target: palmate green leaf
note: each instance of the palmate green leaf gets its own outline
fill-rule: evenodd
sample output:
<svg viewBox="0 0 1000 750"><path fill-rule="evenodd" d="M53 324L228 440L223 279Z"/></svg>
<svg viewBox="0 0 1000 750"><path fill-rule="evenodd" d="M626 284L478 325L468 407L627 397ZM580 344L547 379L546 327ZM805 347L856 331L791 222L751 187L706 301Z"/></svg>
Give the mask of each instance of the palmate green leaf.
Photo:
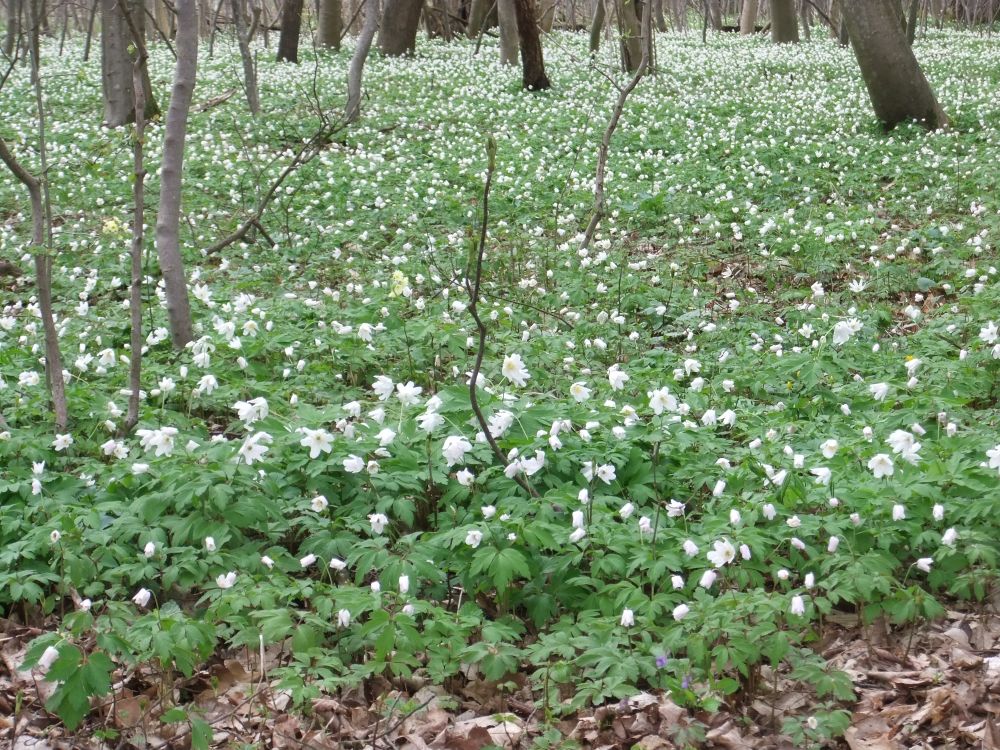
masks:
<svg viewBox="0 0 1000 750"><path fill-rule="evenodd" d="M485 547L479 549L473 559L470 569L473 574L486 573L495 588L502 591L517 577L528 578L531 573L527 560L521 552L511 547L498 549L494 547Z"/></svg>

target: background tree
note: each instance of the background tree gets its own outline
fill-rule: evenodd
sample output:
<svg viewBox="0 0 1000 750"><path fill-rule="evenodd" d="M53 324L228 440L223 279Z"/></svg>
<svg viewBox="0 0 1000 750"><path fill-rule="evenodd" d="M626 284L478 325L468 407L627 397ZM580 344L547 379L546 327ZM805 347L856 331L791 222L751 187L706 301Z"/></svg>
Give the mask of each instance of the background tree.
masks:
<svg viewBox="0 0 1000 750"><path fill-rule="evenodd" d="M771 12L771 34L773 43L799 43L799 36L795 0L771 0L770 6Z"/></svg>
<svg viewBox="0 0 1000 750"><path fill-rule="evenodd" d="M543 55L536 15L534 0L514 0L519 41L521 50L522 70L522 85L525 89L535 91L544 90L550 88L551 84L545 73Z"/></svg>
<svg viewBox="0 0 1000 750"><path fill-rule="evenodd" d="M179 225L182 188L182 174L188 117L196 79L198 50L198 18L196 0L176 0L177 32L175 45L177 57L171 96L166 118L160 176L160 191L156 227L156 247L161 274L164 279L168 317L172 344L177 349L182 349L192 338L192 321L185 274L179 240Z"/></svg>
<svg viewBox="0 0 1000 750"><path fill-rule="evenodd" d="M278 62L287 62L298 63L298 51L301 28L303 5L303 0L285 0L281 17L281 28L276 58Z"/></svg>
<svg viewBox="0 0 1000 750"><path fill-rule="evenodd" d="M628 72L634 72L638 69L642 55L642 51L640 21L635 0L619 0L618 11L621 24L621 48L623 69Z"/></svg>
<svg viewBox="0 0 1000 750"><path fill-rule="evenodd" d="M490 6L490 0L471 0L467 25L466 30L467 38L472 39L477 38L485 22Z"/></svg>
<svg viewBox="0 0 1000 750"><path fill-rule="evenodd" d="M360 116L361 89L364 65L375 37L381 12L379 0L366 0L364 8L364 22L351 61L348 73L348 93L344 121L348 124L355 122Z"/></svg>
<svg viewBox="0 0 1000 750"><path fill-rule="evenodd" d="M851 42L876 115L888 130L905 120L915 119L929 129L936 129L948 126L948 118L940 106L909 45L901 22L898 0L843 0L843 11Z"/></svg>
<svg viewBox="0 0 1000 750"><path fill-rule="evenodd" d="M606 15L605 9L604 0L596 0L595 7L590 28L589 48L591 54L596 54L600 47L600 42Z"/></svg>
<svg viewBox="0 0 1000 750"><path fill-rule="evenodd" d="M744 0L740 21L740 33L744 35L754 34L759 10L759 0Z"/></svg>
<svg viewBox="0 0 1000 750"><path fill-rule="evenodd" d="M3 41L0 50L5 56L12 57L14 52L14 48L19 34L20 4L20 0L7 0L6 7L6 23Z"/></svg>
<svg viewBox="0 0 1000 750"><path fill-rule="evenodd" d="M520 46L519 41L516 10L514 6L515 0L498 0L498 22L500 34L500 60L503 65L517 65Z"/></svg>
<svg viewBox="0 0 1000 750"><path fill-rule="evenodd" d="M343 30L342 7L342 0L320 0L319 7L319 13L317 43L319 47L326 49L340 50Z"/></svg>
<svg viewBox="0 0 1000 750"><path fill-rule="evenodd" d="M256 68L250 47L250 43L260 15L259 6L253 5L253 15L249 30L243 12L243 0L231 0L231 6L235 31L240 52L244 75L244 87L249 109L252 115L256 116L260 111L259 93L256 74Z"/></svg>
<svg viewBox="0 0 1000 750"><path fill-rule="evenodd" d="M102 85L104 108L104 124L110 127L119 127L135 120L133 73L133 66L137 51L126 12L131 20L131 25L141 37L144 33L144 10L142 0L101 0L101 43ZM143 64L141 73L145 89L150 94L146 97L145 112L147 119L159 112L149 81L147 66Z"/></svg>
<svg viewBox="0 0 1000 750"><path fill-rule="evenodd" d="M382 54L389 56L413 55L415 51L416 39L423 4L421 0L385 0L384 8L381 25L378 35L378 46Z"/></svg>

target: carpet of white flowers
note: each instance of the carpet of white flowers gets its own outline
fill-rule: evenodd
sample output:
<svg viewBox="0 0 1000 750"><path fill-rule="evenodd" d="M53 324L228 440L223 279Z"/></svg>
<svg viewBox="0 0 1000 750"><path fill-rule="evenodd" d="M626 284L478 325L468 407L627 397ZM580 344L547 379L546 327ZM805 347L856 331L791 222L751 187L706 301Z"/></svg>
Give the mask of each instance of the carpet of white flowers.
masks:
<svg viewBox="0 0 1000 750"><path fill-rule="evenodd" d="M997 582L1000 523L1000 192L1000 42L974 33L932 32L916 49L954 128L931 135L909 125L885 135L875 122L851 53L816 34L814 43L777 47L762 39L661 36L656 73L635 89L610 149L607 216L589 252L579 248L591 207L596 148L622 82L610 50L591 64L583 35L555 34L544 41L553 91L528 95L488 39L477 58L470 43L422 43L416 60L369 60L362 118L286 181L249 241L207 257L201 251L236 227L326 113L342 109L349 52L282 66L261 46L258 60L265 113L255 121L246 111L235 44L221 37L211 59L203 46L186 158L182 232L197 338L183 353L171 351L153 247L148 255L140 429L118 438L127 396L131 132L101 129L99 61L81 62L82 41L44 51L50 178L57 246L55 294L71 417L68 433L53 435L44 375L42 330L29 274L0 288L0 588L0 613L19 622L47 623L27 655L57 687L48 704L72 728L109 691L160 681L160 713L177 698L170 688L225 654L282 646L283 661L269 673L299 706L376 679L452 686L475 675L508 691L526 689L546 719L646 691L668 690L676 704L707 711L761 688L760 672L791 674L815 691L811 719L790 729L805 744L842 731L853 684L811 649L838 612L903 626L989 596ZM479 312L489 327L478 399L506 461L497 460L472 412L467 383L477 350L465 273L480 223L488 134L498 142ZM18 69L0 92L1 129L17 154L36 170L34 101L26 71ZM30 270L28 197L8 173L0 174L0 255ZM147 127L147 223L154 225L162 122ZM162 45L151 50L155 94L165 107L174 61ZM201 721L175 708L163 721Z"/></svg>

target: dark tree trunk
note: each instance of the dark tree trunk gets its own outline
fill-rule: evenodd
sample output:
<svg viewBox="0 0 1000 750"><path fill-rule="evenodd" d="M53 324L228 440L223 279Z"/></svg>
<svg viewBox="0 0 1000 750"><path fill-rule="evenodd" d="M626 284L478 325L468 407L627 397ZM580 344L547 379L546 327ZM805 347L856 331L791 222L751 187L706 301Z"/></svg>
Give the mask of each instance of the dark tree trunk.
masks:
<svg viewBox="0 0 1000 750"><path fill-rule="evenodd" d="M500 33L500 58L501 64L514 66L518 64L519 50L519 43L517 27L516 11L514 7L515 0L497 0L498 22Z"/></svg>
<svg viewBox="0 0 1000 750"><path fill-rule="evenodd" d="M421 0L385 0L381 26L378 33L378 48L385 56L394 56L413 55L415 51L416 39L423 4Z"/></svg>
<svg viewBox="0 0 1000 750"><path fill-rule="evenodd" d="M19 16L20 0L7 0L6 7L6 24L5 33L2 45L3 54L9 57L13 57L13 52L19 33Z"/></svg>
<svg viewBox="0 0 1000 750"><path fill-rule="evenodd" d="M276 58L277 62L285 62L298 63L298 51L303 8L303 0L286 0L281 17L281 27Z"/></svg>
<svg viewBox="0 0 1000 750"><path fill-rule="evenodd" d="M548 89L552 86L545 73L543 55L535 9L533 0L514 0L518 33L520 43L522 64L522 85L525 89L535 91Z"/></svg>
<svg viewBox="0 0 1000 750"><path fill-rule="evenodd" d="M172 343L175 349L181 350L193 338L191 313L184 267L180 248L179 227L181 205L183 164L188 118L196 81L198 50L198 24L196 0L176 0L177 29L176 46L177 57L172 91L166 117L160 174L160 192L155 235L155 242L161 273L165 283L167 310Z"/></svg>
<svg viewBox="0 0 1000 750"><path fill-rule="evenodd" d="M597 0L591 24L590 31L589 48L592 55L599 51L601 37L605 20L605 11L604 0Z"/></svg>
<svg viewBox="0 0 1000 750"><path fill-rule="evenodd" d="M718 31L722 29L722 9L721 0L708 0L708 16L710 25L713 30ZM638 13L634 14L638 17Z"/></svg>
<svg viewBox="0 0 1000 750"><path fill-rule="evenodd" d="M771 26L772 42L777 43L799 43L799 34L794 0L771 0Z"/></svg>
<svg viewBox="0 0 1000 750"><path fill-rule="evenodd" d="M317 43L320 48L331 49L339 51L341 44L341 37L343 30L342 7L342 0L320 0Z"/></svg>
<svg viewBox="0 0 1000 750"><path fill-rule="evenodd" d="M621 46L623 70L633 73L638 69L642 55L642 49L641 30L639 18L640 13L636 7L636 0L619 0L618 10L622 25Z"/></svg>
<svg viewBox="0 0 1000 750"><path fill-rule="evenodd" d="M917 27L919 8L919 0L911 0L907 18L906 33L908 43L912 46L915 41Z"/></svg>
<svg viewBox="0 0 1000 750"><path fill-rule="evenodd" d="M471 0L471 3L466 31L468 39L476 39L486 19L490 4L489 0Z"/></svg>
<svg viewBox="0 0 1000 750"><path fill-rule="evenodd" d="M759 0L744 0L740 21L740 33L744 35L751 35L755 33L756 24L759 8Z"/></svg>
<svg viewBox="0 0 1000 750"><path fill-rule="evenodd" d="M133 62L137 53L136 46L125 13L125 7L141 40L144 30L144 10L141 0L122 0L125 6L121 5L118 0L101 0L101 21L102 83L104 107L104 124L109 127L119 127L135 120L133 73ZM151 87L146 66L142 65L142 75L145 91L149 94L146 98L145 113L147 119L159 112Z"/></svg>
<svg viewBox="0 0 1000 750"><path fill-rule="evenodd" d="M915 119L930 130L948 126L948 119L938 102L913 53L899 20L898 0L843 0L844 16L856 57L877 117L889 129L906 120Z"/></svg>

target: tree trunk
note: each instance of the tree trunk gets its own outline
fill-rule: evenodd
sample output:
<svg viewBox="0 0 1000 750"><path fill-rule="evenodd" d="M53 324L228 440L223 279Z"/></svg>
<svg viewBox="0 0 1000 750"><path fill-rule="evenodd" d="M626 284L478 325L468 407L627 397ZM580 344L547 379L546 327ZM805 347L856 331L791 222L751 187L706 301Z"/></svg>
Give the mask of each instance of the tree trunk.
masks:
<svg viewBox="0 0 1000 750"><path fill-rule="evenodd" d="M666 32L668 29L663 10L663 4L664 0L653 0L653 5L652 9L653 15L653 20L655 23L656 29L661 32Z"/></svg>
<svg viewBox="0 0 1000 750"><path fill-rule="evenodd" d="M303 0L285 0L281 20L281 27L276 58L277 62L285 62L298 63L298 51L301 28L303 5Z"/></svg>
<svg viewBox="0 0 1000 750"><path fill-rule="evenodd" d="M466 32L468 38L473 40L477 38L486 19L490 4L490 0L472 0L469 12L469 17Z"/></svg>
<svg viewBox="0 0 1000 750"><path fill-rule="evenodd" d="M907 20L906 30L907 42L912 46L915 41L920 3L919 0L911 0Z"/></svg>
<svg viewBox="0 0 1000 750"><path fill-rule="evenodd" d="M13 52L19 33L19 16L20 0L7 0L6 7L6 25L2 48L3 54L8 57L13 57Z"/></svg>
<svg viewBox="0 0 1000 750"><path fill-rule="evenodd" d="M257 82L255 65L250 46L251 33L247 28L243 13L243 0L231 0L231 5L236 35L241 57L244 75L244 85L249 109L253 117L260 113L259 92ZM256 25L256 19L261 11L254 7L255 18L251 25Z"/></svg>
<svg viewBox="0 0 1000 750"><path fill-rule="evenodd" d="M339 51L341 44L341 36L343 32L342 5L342 0L320 0L317 43L320 48Z"/></svg>
<svg viewBox="0 0 1000 750"><path fill-rule="evenodd" d="M411 55L415 53L416 38L419 25L421 11L423 6L422 0L385 0L385 5L382 17L382 23L378 36L378 45L381 52L387 56L396 56Z"/></svg>
<svg viewBox="0 0 1000 750"><path fill-rule="evenodd" d="M621 43L622 61L623 69L628 72L633 73L638 69L642 56L642 45L640 23L635 0L619 0L618 11L622 26Z"/></svg>
<svg viewBox="0 0 1000 750"><path fill-rule="evenodd" d="M552 30L556 13L557 0L541 0L541 16L538 21L541 30L545 33L550 33Z"/></svg>
<svg viewBox="0 0 1000 750"><path fill-rule="evenodd" d="M192 322L185 275L179 240L179 227L184 151L188 117L196 79L198 48L198 24L196 0L176 0L177 24L176 51L177 55L172 92L166 118L160 176L160 192L155 237L161 275L164 280L169 324L173 348L180 350L192 339Z"/></svg>
<svg viewBox="0 0 1000 750"><path fill-rule="evenodd" d="M345 122L349 124L354 122L360 117L361 86L364 66L375 36L381 11L379 0L365 0L365 11L364 21L350 65L348 76L348 96L345 111Z"/></svg>
<svg viewBox="0 0 1000 750"><path fill-rule="evenodd" d="M120 0L128 6L124 9L118 0L101 0L101 21L102 83L104 107L104 124L109 127L119 127L135 120L133 74L133 64L136 46L125 15L127 11L140 37L144 32L144 12L141 0ZM148 119L159 112L149 81L148 71L144 64L142 72L145 91L149 93L146 99L145 114Z"/></svg>
<svg viewBox="0 0 1000 750"><path fill-rule="evenodd" d="M829 12L830 26L830 36L835 39L839 39L839 30L841 26L842 13L841 8L841 0L830 0Z"/></svg>
<svg viewBox="0 0 1000 750"><path fill-rule="evenodd" d="M602 33L605 20L605 9L604 0L596 0L595 7L590 29L589 49L592 55L596 54L599 50Z"/></svg>
<svg viewBox="0 0 1000 750"><path fill-rule="evenodd" d="M794 0L771 0L771 29L772 41L779 44L784 43L799 43L799 34Z"/></svg>
<svg viewBox="0 0 1000 750"><path fill-rule="evenodd" d="M518 61L519 49L519 44L516 13L514 5L515 0L497 0L498 14L498 21L500 33L500 60L502 64L511 65L516 65Z"/></svg>
<svg viewBox="0 0 1000 750"><path fill-rule="evenodd" d="M807 1L803 0L800 5L800 13L802 29L806 40L811 40L811 7Z"/></svg>
<svg viewBox="0 0 1000 750"><path fill-rule="evenodd" d="M848 27L851 42L876 115L888 130L905 120L915 119L929 129L946 128L948 121L918 63L900 25L897 0L844 0L844 18Z"/></svg>
<svg viewBox="0 0 1000 750"><path fill-rule="evenodd" d="M708 0L709 22L713 30L718 31L722 29L722 13L721 0ZM634 14L638 17L638 13Z"/></svg>
<svg viewBox="0 0 1000 750"><path fill-rule="evenodd" d="M516 22L521 51L522 69L522 87L530 91L538 91L548 89L552 86L545 73L543 55L535 9L534 0L513 0L516 14Z"/></svg>
<svg viewBox="0 0 1000 750"><path fill-rule="evenodd" d="M740 33L743 35L751 35L755 33L757 18L759 10L759 0L744 0L740 23Z"/></svg>

